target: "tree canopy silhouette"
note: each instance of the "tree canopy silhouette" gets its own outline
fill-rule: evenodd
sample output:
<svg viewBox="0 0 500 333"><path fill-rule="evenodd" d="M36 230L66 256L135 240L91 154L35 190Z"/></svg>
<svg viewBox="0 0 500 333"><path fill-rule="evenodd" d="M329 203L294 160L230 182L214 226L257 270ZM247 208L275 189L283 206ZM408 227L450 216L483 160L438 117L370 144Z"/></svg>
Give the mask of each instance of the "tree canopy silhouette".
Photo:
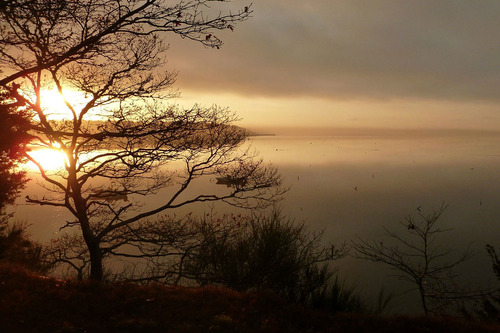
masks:
<svg viewBox="0 0 500 333"><path fill-rule="evenodd" d="M13 203L26 181L26 175L24 171L14 169L24 161L24 154L26 151L29 140L29 136L28 131L30 123L29 121L30 117L29 111L25 110L17 110L18 104L12 100L10 91L5 89L0 89L0 215L2 214L6 205Z"/></svg>
<svg viewBox="0 0 500 333"><path fill-rule="evenodd" d="M15 83L11 90L12 99L24 109L34 112L29 131L32 146L61 151L65 156L64 166L56 171L47 169L29 152L24 155L36 165L45 183L46 192L43 197L27 197L29 203L66 208L75 218L65 224L65 228L79 227L90 258L90 279L103 280L103 259L128 243L128 235L159 213L198 202L220 201L243 207L254 207L265 204L281 194L281 178L273 167L266 166L252 154L240 147L246 136L245 131L232 125L236 115L226 109L215 106L184 108L168 104L176 74L164 70L166 46L163 41L166 32L201 43L207 47L219 48L223 43L216 35L217 30L233 30L236 23L248 18L251 13L250 7L224 14L209 7L213 2L222 7L228 1L198 0L173 2L162 0L98 0L86 1L20 0L0 3L0 61L8 70L7 75L0 79L0 87ZM45 94L50 89L56 90L64 99L64 105L54 108ZM214 188L206 177L226 179L227 186ZM156 205L145 205L142 197L156 195L161 198ZM198 181L207 183L197 192L186 190Z"/></svg>

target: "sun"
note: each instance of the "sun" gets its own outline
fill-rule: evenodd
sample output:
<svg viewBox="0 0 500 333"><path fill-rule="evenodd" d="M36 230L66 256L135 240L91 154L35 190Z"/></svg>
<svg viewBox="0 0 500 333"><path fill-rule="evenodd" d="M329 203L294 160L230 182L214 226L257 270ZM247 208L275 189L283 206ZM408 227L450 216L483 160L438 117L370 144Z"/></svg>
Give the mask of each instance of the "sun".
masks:
<svg viewBox="0 0 500 333"><path fill-rule="evenodd" d="M46 148L41 149L35 149L30 151L29 154L35 161L40 164L44 171L56 171L64 168L67 157L62 151ZM31 161L25 164L27 168L34 171L39 170L37 165Z"/></svg>
<svg viewBox="0 0 500 333"><path fill-rule="evenodd" d="M62 119L66 118L71 117L71 112L66 104L65 100L69 102L73 107L77 107L85 101L77 92L69 89L64 89L64 95L61 95L57 89L42 89L40 92L40 99L42 108L44 109L47 117L53 119Z"/></svg>
<svg viewBox="0 0 500 333"><path fill-rule="evenodd" d="M62 95L56 88L45 88L40 91L40 102L46 117L51 120L73 119L73 115L67 103L72 107L77 115L78 115L90 99L85 93L74 89L65 87ZM89 113L87 118L90 120L97 117L93 114L99 111L99 107L92 111L95 111Z"/></svg>

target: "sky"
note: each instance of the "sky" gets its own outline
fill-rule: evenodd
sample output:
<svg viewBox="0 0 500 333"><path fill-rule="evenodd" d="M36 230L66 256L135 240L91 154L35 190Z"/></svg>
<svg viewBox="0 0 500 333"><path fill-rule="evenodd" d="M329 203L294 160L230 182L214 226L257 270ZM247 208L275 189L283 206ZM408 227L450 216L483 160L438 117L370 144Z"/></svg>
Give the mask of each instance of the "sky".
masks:
<svg viewBox="0 0 500 333"><path fill-rule="evenodd" d="M168 68L179 72L175 87L182 93L177 103L227 106L241 117L240 124L250 128L282 127L331 128L455 128L500 130L500 1L482 0L469 1L457 0L312 0L254 0L252 6L253 13L250 19L237 25L233 31L222 31L215 34L225 42L220 50L205 48L199 44L169 34ZM235 0L221 8L242 8L250 2Z"/></svg>

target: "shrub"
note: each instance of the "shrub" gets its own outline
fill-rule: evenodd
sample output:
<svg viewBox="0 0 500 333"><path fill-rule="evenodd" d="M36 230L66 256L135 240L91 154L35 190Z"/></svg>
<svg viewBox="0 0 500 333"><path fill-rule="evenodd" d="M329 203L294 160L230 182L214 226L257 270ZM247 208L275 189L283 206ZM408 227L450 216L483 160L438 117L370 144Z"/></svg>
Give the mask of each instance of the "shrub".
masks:
<svg viewBox="0 0 500 333"><path fill-rule="evenodd" d="M345 253L345 246L335 247L322 247L320 242L322 233L312 233L308 231L303 223L296 223L289 218L282 215L279 210L275 209L269 215L254 214L247 219L240 218L234 221L232 228L223 228L224 232L214 232L214 224L210 221L201 224L202 228L203 241L200 246L189 253L185 265L185 274L200 284L217 284L238 290L259 289L270 289L290 301L305 304L309 303L313 294L327 286L333 274L328 267L328 262L342 257Z"/></svg>
<svg viewBox="0 0 500 333"><path fill-rule="evenodd" d="M355 293L354 288L346 286L345 283L336 276L328 285L319 288L312 293L310 305L314 308L324 309L331 313L342 312L366 312L367 310L359 296Z"/></svg>
<svg viewBox="0 0 500 333"><path fill-rule="evenodd" d="M43 246L31 240L27 231L28 225L21 223L9 223L6 217L0 220L0 261L5 261L14 264L22 266L31 271L44 274L50 269L50 265L47 264L44 259Z"/></svg>
<svg viewBox="0 0 500 333"><path fill-rule="evenodd" d="M484 297L481 302L482 303L479 312L480 317L484 319L489 320L500 321L500 288L487 297ZM486 249L492 261L492 267L498 281L500 281L500 260L493 246L488 244L486 245Z"/></svg>

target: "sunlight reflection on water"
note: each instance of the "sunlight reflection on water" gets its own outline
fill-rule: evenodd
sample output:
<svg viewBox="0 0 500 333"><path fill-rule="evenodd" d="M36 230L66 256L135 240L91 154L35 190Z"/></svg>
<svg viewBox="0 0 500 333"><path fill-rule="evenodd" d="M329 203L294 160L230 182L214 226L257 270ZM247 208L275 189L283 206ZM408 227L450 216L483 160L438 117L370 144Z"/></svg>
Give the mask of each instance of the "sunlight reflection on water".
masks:
<svg viewBox="0 0 500 333"><path fill-rule="evenodd" d="M312 230L324 230L324 241L336 243L353 240L357 237L376 240L383 239L383 226L395 231L401 226L397 223L410 214L417 215L417 206L429 213L443 202L449 206L442 218L442 226L455 229L443 236L443 243L458 253L469 245L477 252L476 256L464 265L461 271L464 280L484 285L495 280L484 247L487 242L500 247L500 205L500 137L495 136L391 137L295 137L271 136L267 137L253 137L249 141L265 161L271 162L277 166L291 188L281 203L284 212L299 221L304 220ZM346 257L337 263L341 274L350 282L356 283L358 289L373 298L383 284L389 290L404 291L408 287L396 279L386 277L390 272L372 264ZM59 209L19 205L16 210L16 217L32 224L31 233L42 240L48 240L68 217L67 213ZM194 186L195 191L210 187L218 189L209 179ZM414 301L405 301L401 311L411 311L419 307ZM24 194L40 192L35 182L30 182ZM148 199L148 204L153 205L161 200L160 196Z"/></svg>

